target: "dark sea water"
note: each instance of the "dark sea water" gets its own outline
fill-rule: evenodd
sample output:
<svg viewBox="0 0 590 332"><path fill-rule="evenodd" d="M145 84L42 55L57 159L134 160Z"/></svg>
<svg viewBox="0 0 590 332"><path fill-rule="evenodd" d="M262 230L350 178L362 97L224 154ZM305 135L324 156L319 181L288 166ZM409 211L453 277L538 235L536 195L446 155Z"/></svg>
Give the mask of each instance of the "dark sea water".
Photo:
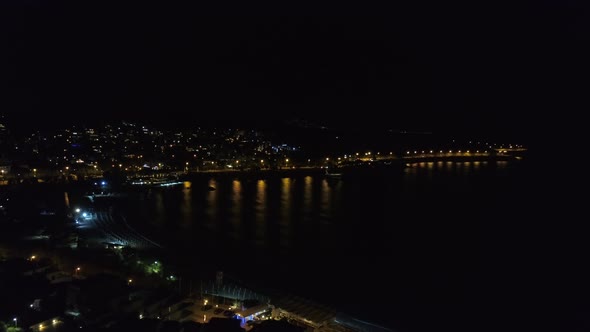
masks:
<svg viewBox="0 0 590 332"><path fill-rule="evenodd" d="M197 178L180 186L150 190L133 197L126 208L131 222L151 230L151 235L190 264L216 267L230 274L262 286L276 288L316 300L358 317L392 327L410 331L464 329L470 326L477 330L479 307L492 279L487 277L490 252L503 249L501 243L519 218L514 212L520 193L527 191L525 177L527 166L525 161L490 162L426 162L414 164L407 168L345 174L343 179L328 179L323 174L284 176L278 174L258 177L238 175L234 176L223 175Z"/></svg>

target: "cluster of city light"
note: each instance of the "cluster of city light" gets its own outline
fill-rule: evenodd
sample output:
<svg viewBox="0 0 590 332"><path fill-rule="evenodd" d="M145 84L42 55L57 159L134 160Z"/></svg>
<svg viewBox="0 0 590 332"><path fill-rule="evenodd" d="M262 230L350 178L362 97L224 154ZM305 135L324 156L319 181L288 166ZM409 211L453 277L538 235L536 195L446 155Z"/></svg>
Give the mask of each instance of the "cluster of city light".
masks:
<svg viewBox="0 0 590 332"><path fill-rule="evenodd" d="M486 148L482 149L452 150L454 149L446 150L425 149L423 150L407 150L399 157L403 158L407 158L433 156L475 156L477 155L482 156L489 155L491 150L495 150L496 153L501 154L508 153L512 149L521 151L526 149L521 145L509 145L509 148L495 148L496 144L483 143ZM345 154L341 156L328 156L323 159L325 164L333 163L335 161L338 163L357 160L362 161L370 161L392 159L399 158L393 151L386 152L374 151L365 151L363 152L356 152L349 154ZM312 159L307 159L308 163L310 163ZM476 143L480 145L481 141ZM474 142L470 142L471 145Z"/></svg>
<svg viewBox="0 0 590 332"><path fill-rule="evenodd" d="M406 151L406 155L413 155L411 154L417 155L434 154L436 153L432 150L428 151L428 152L424 150L418 151L419 150L416 150L412 151ZM448 150L448 152L442 151L444 150L440 150L439 149L438 154L454 154L452 153L459 154L470 154L474 153L470 150L462 151L463 150L458 150L454 153L453 150ZM481 153L481 151L476 149L475 153L477 154ZM487 155L488 151L488 149L482 152Z"/></svg>
<svg viewBox="0 0 590 332"><path fill-rule="evenodd" d="M206 130L199 128L192 128L185 131L162 131L129 123L122 125L114 125L108 124L100 129L91 129L77 130L73 128L67 128L50 136L40 137L37 133L26 139L41 140L47 144L58 146L55 154L47 155L47 159L62 173L76 172L80 170L87 171L80 166L87 165L90 170L96 171L100 170L99 163L123 170L132 171L139 170L144 163L145 157L140 151L152 149L167 160L177 156L170 150L179 148L191 152L191 162L195 158L208 159L207 156L215 155L219 152L235 151L233 144L239 144L243 151L243 155L234 155L231 159L246 158L258 155L257 161L262 156L269 160L273 160L280 154L298 150L297 147L272 142L255 130L226 129ZM77 147L82 141L91 150L90 154L85 153L83 158L73 147ZM112 160L108 152L116 149L127 152L121 158ZM37 169L32 169L32 175L36 177ZM88 159L99 160L98 162L88 162ZM216 164L223 165L219 159ZM2 174L9 171L2 169ZM224 142L219 144L220 138Z"/></svg>

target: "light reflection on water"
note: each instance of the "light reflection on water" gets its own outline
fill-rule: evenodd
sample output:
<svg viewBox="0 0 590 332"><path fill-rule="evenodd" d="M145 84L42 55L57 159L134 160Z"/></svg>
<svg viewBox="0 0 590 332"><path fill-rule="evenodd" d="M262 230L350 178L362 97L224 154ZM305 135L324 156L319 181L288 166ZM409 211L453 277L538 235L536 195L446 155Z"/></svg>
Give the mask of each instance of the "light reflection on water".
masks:
<svg viewBox="0 0 590 332"><path fill-rule="evenodd" d="M206 227L214 228L217 220L217 199L218 193L216 189L208 191L206 196L205 213L206 217L205 222ZM215 179L211 179L208 184L209 187L217 188L217 182Z"/></svg>
<svg viewBox="0 0 590 332"><path fill-rule="evenodd" d="M242 206L242 183L237 180L233 180L232 183L231 206L230 208L231 214L230 218L231 230L230 234L232 239L238 239L242 230L241 214Z"/></svg>
<svg viewBox="0 0 590 332"><path fill-rule="evenodd" d="M266 180L257 180L256 196L255 219L255 230L256 244L259 246L263 246L265 243L266 225L267 201L266 199L267 195L266 188L267 190Z"/></svg>
<svg viewBox="0 0 590 332"><path fill-rule="evenodd" d="M327 179L323 179L321 183L321 192L320 213L321 221L326 222L331 216L331 199L332 189L329 185Z"/></svg>
<svg viewBox="0 0 590 332"><path fill-rule="evenodd" d="M192 219L191 220L193 207L192 201L192 197L190 188L192 183L186 180L183 184L182 194L183 196L182 204L180 209L181 209L182 226L185 228L190 227Z"/></svg>
<svg viewBox="0 0 590 332"><path fill-rule="evenodd" d="M286 247L290 246L290 237L292 234L291 226L292 228L292 210L293 200L291 196L293 179L289 178L283 178L281 185L281 194L280 217L278 221L280 228L279 234L280 238L280 242L281 246Z"/></svg>
<svg viewBox="0 0 590 332"><path fill-rule="evenodd" d="M304 191L303 204L303 208L305 216L309 216L311 215L312 205L313 192L312 191L313 178L310 176L306 176L304 179Z"/></svg>
<svg viewBox="0 0 590 332"><path fill-rule="evenodd" d="M405 206L403 201L432 191L435 198L447 197L444 191L449 185L437 186L434 190L431 186L448 181L457 187L470 181L456 181L462 178L466 179L486 169L488 162L470 162L439 161L412 163L399 172L378 178L355 177L333 180L319 174L315 175L262 179L212 178L205 182L187 182L182 186L151 191L138 207L142 210L141 217L164 232L180 232L168 238L179 239L177 245L183 245L182 241L206 246L217 241L226 241L231 246L251 246L259 248L277 247L282 248L307 247L322 242L352 243L357 234L353 228L345 232L341 230L341 225L366 220L366 211L392 211L404 213ZM506 168L507 162L495 162L489 164L498 168ZM430 198L419 196L427 205L431 205ZM383 207L378 202L390 202ZM345 237L334 239L339 233ZM217 188L207 191L207 186Z"/></svg>

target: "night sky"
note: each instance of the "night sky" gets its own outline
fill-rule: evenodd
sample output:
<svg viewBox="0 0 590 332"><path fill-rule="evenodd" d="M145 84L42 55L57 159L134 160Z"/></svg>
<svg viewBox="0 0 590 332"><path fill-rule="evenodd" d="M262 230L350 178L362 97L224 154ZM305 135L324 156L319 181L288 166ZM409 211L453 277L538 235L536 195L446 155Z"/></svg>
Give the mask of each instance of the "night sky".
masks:
<svg viewBox="0 0 590 332"><path fill-rule="evenodd" d="M514 2L497 2L492 5L471 1L443 2L431 1L415 3L356 5L344 2L297 6L227 2L214 5L200 5L189 2L170 4L102 2L91 5L78 2L4 0L0 5L0 29L2 36L0 110L32 126L54 126L71 122L92 123L96 120L134 119L174 125L192 123L207 125L269 127L294 118L302 118L332 126L369 128L378 127L465 133L499 133L522 138L531 126L529 113L552 111L578 89L573 81L584 78L579 69L583 59L584 42L590 31L583 7L572 1Z"/></svg>

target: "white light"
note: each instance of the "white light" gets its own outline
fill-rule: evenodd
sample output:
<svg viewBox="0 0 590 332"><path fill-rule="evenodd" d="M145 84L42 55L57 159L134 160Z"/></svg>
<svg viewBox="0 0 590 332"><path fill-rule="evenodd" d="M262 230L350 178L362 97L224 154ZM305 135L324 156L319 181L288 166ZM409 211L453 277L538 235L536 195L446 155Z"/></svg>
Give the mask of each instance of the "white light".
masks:
<svg viewBox="0 0 590 332"><path fill-rule="evenodd" d="M81 210L78 208L76 208L75 212L78 213L80 213Z"/></svg>

